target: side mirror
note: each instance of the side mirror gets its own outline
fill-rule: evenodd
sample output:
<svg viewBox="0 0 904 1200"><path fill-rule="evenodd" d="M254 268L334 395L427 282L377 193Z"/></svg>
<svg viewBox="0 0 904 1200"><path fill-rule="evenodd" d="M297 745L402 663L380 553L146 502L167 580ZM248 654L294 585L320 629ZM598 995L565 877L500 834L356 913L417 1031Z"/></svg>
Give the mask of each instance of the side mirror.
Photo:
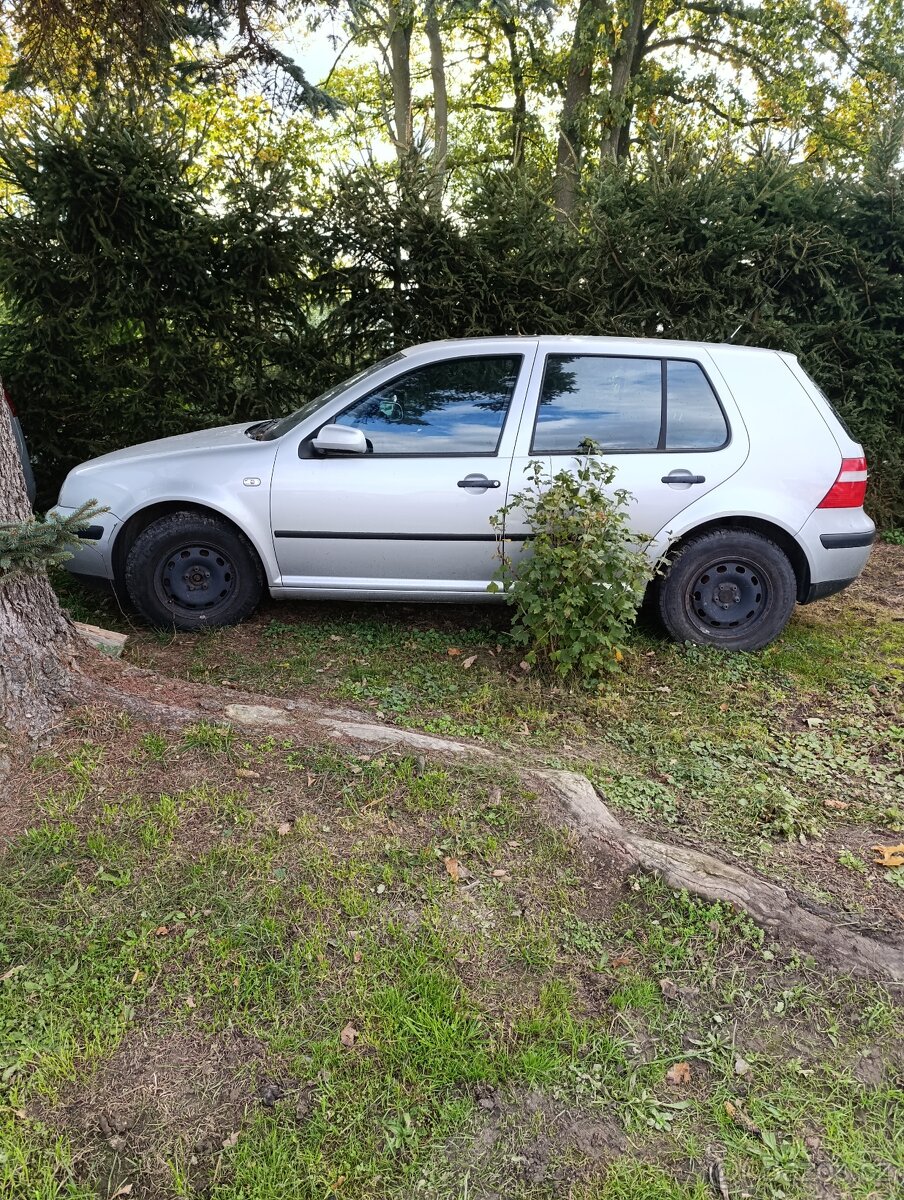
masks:
<svg viewBox="0 0 904 1200"><path fill-rule="evenodd" d="M363 432L357 428L332 424L324 426L313 440L312 446L318 453L339 454L366 454L368 448L367 441Z"/></svg>

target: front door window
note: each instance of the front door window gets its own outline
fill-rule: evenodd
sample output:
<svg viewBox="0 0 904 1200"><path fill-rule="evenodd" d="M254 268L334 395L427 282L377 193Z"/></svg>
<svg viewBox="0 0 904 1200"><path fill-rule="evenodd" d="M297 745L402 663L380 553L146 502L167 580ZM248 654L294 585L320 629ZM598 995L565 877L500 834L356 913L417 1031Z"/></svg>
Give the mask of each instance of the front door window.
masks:
<svg viewBox="0 0 904 1200"><path fill-rule="evenodd" d="M368 440L370 452L378 456L495 455L512 398L521 363L521 355L501 355L453 359L430 364L410 372L358 401L335 419L335 423L360 429Z"/></svg>

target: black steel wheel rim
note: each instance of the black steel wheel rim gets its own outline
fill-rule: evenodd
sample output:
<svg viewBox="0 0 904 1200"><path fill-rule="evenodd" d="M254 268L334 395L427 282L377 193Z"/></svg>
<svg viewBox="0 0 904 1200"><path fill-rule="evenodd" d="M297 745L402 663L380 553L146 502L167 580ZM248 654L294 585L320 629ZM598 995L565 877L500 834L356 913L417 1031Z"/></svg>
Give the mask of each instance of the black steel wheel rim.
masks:
<svg viewBox="0 0 904 1200"><path fill-rule="evenodd" d="M234 593L238 582L238 573L230 555L221 548L210 544L194 543L181 546L173 550L161 561L155 582L158 595L165 605L175 610L194 614L206 612L225 604Z"/></svg>
<svg viewBox="0 0 904 1200"><path fill-rule="evenodd" d="M756 624L767 609L772 589L770 577L760 564L737 558L718 559L695 573L686 591L685 600L686 610L691 621L710 636L732 636Z"/></svg>

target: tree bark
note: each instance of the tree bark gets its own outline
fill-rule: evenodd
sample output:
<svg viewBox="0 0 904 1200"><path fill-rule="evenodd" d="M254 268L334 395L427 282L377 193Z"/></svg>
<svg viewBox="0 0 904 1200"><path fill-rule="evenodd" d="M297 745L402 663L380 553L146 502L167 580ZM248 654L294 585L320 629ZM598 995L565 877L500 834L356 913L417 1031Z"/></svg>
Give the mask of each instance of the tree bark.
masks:
<svg viewBox="0 0 904 1200"><path fill-rule="evenodd" d="M605 4L598 0L580 0L576 17L569 59L565 93L560 116L556 166L553 190L554 202L558 220L563 223L572 215L576 198L584 146L585 108L592 86L593 69L599 42L600 28Z"/></svg>
<svg viewBox="0 0 904 1200"><path fill-rule="evenodd" d="M527 102L523 62L517 39L517 28L510 16L503 16L500 22L501 29L508 45L510 74L514 99L512 111L511 132L512 146L511 159L513 167L518 168L523 161L526 136Z"/></svg>
<svg viewBox="0 0 904 1200"><path fill-rule="evenodd" d="M628 143L627 134L630 124L630 104L627 98L628 89L640 66L642 59L642 32L645 0L633 0L628 21L611 63L611 76L607 117L608 134L603 140L602 157L616 161L626 153Z"/></svg>
<svg viewBox="0 0 904 1200"><path fill-rule="evenodd" d="M411 155L413 138L410 51L412 28L410 17L402 5L394 3L389 6L387 13L387 28L390 56L390 81L392 90L394 123L393 138L399 164L406 164Z"/></svg>
<svg viewBox="0 0 904 1200"><path fill-rule="evenodd" d="M444 53L439 21L434 0L428 6L425 29L429 50L434 103L434 145L431 182L431 201L436 209L440 207L444 190L448 156L448 101Z"/></svg>
<svg viewBox="0 0 904 1200"><path fill-rule="evenodd" d="M0 576L0 724L13 733L37 734L48 727L72 693L75 652L75 635L71 623L62 610L46 576L42 574L22 574L10 577ZM0 524L12 524L29 519L32 515L7 406L0 401Z"/></svg>

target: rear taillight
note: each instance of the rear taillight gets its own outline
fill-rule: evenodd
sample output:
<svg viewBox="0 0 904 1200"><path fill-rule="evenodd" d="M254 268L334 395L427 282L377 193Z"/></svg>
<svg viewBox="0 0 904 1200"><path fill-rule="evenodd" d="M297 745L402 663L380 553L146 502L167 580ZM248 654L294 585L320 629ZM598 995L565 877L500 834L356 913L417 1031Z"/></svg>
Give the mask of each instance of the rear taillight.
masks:
<svg viewBox="0 0 904 1200"><path fill-rule="evenodd" d="M822 509L831 508L860 508L864 504L867 482L867 465L865 457L843 459L839 473L834 483L818 507Z"/></svg>

